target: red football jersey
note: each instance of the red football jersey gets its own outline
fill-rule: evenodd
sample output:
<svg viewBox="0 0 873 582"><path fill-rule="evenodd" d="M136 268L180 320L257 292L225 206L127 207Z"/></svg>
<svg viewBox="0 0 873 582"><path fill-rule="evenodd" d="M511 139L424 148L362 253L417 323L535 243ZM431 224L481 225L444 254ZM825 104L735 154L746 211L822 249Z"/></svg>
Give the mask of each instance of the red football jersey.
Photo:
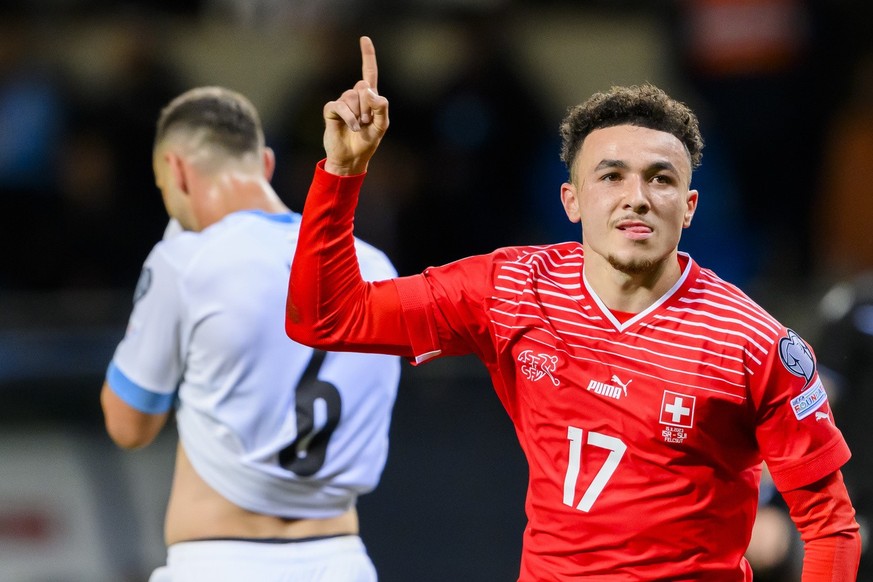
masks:
<svg viewBox="0 0 873 582"><path fill-rule="evenodd" d="M400 352L420 362L434 356L475 353L489 370L495 389L512 420L530 468L520 581L677 581L738 582L752 579L745 557L756 510L762 459L766 461L777 486L784 491L807 485L835 471L850 458L849 450L831 415L810 347L795 333L778 322L742 292L681 253L682 275L672 289L648 309L620 323L589 288L583 277L584 256L580 242L536 247L513 247L427 269L423 274L394 280L395 294L378 282L351 302L340 300L321 302L313 327L333 318L332 310L357 309L354 321L335 333L335 348ZM319 286L300 290L337 298L345 294L348 272L354 269L354 255L347 243L354 208L334 202L355 185L335 184L318 172L303 215L320 224L312 239L299 244L291 279L313 277L309 267L321 262ZM308 316L289 304L289 321Z"/></svg>
<svg viewBox="0 0 873 582"><path fill-rule="evenodd" d="M582 576L601 576L603 580L751 580L744 558L755 514L762 457L781 490L813 483L841 466L849 457L848 447L833 423L810 347L737 289L682 255L683 275L672 290L652 307L621 324L586 285L582 272L584 257L579 242L541 247L510 248L426 270L423 285L412 277L397 281L404 301L425 289L433 303L433 311L413 310L406 329L412 337L435 324L442 354L474 351L486 363L499 397L512 419L531 470L521 580L567 580Z"/></svg>

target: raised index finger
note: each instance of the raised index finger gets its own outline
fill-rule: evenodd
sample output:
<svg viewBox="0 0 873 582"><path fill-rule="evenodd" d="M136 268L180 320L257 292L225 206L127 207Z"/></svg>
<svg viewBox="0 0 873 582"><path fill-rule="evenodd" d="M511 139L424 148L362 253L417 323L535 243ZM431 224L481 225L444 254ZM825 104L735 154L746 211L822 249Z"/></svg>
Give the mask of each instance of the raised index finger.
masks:
<svg viewBox="0 0 873 582"><path fill-rule="evenodd" d="M377 87L378 71L375 50L372 40L366 36L362 36L360 42L362 61L362 78L369 84L372 89L378 93Z"/></svg>

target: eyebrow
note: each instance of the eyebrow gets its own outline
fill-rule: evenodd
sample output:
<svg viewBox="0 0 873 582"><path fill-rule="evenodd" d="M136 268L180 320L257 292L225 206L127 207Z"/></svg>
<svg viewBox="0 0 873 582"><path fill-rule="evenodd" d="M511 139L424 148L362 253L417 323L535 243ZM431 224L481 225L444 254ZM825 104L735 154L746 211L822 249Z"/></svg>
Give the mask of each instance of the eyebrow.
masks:
<svg viewBox="0 0 873 582"><path fill-rule="evenodd" d="M619 160L609 159L604 159L595 167L595 171L596 171L608 168L616 168L627 169L628 165L624 162Z"/></svg>
<svg viewBox="0 0 873 582"><path fill-rule="evenodd" d="M674 173L678 173L677 168L673 164L668 161L659 161L661 162L656 162L649 166L649 170L665 170L670 171Z"/></svg>
<svg viewBox="0 0 873 582"><path fill-rule="evenodd" d="M611 168L627 169L629 168L628 164L623 161L614 159L604 159L595 167L595 171ZM659 161L651 164L645 169L648 171L659 171L663 170L670 171L674 173L678 173L676 167L668 161Z"/></svg>

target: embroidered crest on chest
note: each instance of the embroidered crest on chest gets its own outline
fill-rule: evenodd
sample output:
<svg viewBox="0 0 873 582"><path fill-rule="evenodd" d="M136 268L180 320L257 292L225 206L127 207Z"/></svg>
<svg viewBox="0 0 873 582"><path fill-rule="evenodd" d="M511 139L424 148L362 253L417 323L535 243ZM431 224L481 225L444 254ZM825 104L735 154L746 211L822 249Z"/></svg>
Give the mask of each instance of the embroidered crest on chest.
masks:
<svg viewBox="0 0 873 582"><path fill-rule="evenodd" d="M558 356L533 351L529 348L519 353L517 359L520 364L520 371L529 381L536 382L546 378L556 387L560 385L560 381L554 375L558 362Z"/></svg>

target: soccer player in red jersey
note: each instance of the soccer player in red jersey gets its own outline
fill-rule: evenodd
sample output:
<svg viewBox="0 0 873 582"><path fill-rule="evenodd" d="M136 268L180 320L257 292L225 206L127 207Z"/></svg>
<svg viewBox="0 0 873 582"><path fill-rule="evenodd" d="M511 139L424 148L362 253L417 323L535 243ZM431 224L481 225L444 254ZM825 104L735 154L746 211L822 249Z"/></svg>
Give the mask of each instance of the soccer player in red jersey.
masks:
<svg viewBox="0 0 873 582"><path fill-rule="evenodd" d="M804 541L803 582L855 580L861 547L858 524L840 470L851 454L833 419L810 346L739 290L677 249L681 232L690 225L700 196L690 187L692 171L700 162L703 144L694 112L651 85L616 87L570 109L562 125L562 157L570 173L559 194L569 219L582 225L582 242L506 248L426 269L422 274L369 283L360 277L353 244L353 220L358 193L370 161L389 125L388 100L377 92L377 65L372 41L362 37L363 80L324 107L326 159L318 164L306 203L289 285L285 331L295 340L325 349L370 351L401 355L418 364L436 356L475 353L487 367L499 398L513 422L530 469L520 581L669 581L741 582L753 579L745 554L754 521L764 460Z"/></svg>

